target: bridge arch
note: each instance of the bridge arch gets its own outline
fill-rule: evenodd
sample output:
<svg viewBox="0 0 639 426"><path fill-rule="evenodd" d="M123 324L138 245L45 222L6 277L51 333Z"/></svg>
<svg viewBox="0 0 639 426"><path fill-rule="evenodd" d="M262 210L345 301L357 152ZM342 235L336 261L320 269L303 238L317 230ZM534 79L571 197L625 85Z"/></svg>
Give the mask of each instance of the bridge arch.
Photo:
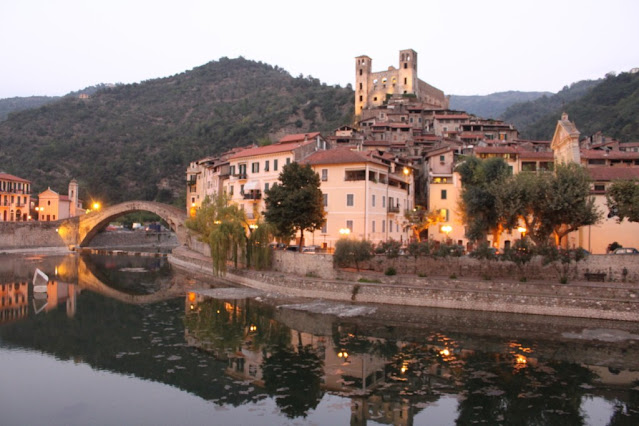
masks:
<svg viewBox="0 0 639 426"><path fill-rule="evenodd" d="M130 201L103 208L99 211L89 213L85 215L79 216L77 239L77 244L82 247L87 245L95 236L98 232L107 226L110 222L119 217L134 212L141 211L145 211L153 213L157 215L165 221L176 235L179 243L183 245L187 243L188 235L185 223L187 217L185 212L177 207L155 202L145 201Z"/></svg>

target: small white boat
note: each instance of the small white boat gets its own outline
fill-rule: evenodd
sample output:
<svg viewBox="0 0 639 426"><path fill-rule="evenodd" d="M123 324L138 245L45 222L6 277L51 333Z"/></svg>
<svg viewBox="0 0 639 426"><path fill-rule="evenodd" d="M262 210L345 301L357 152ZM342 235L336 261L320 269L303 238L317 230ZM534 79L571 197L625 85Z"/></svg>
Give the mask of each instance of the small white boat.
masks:
<svg viewBox="0 0 639 426"><path fill-rule="evenodd" d="M37 268L36 268L33 279L33 291L36 293L42 293L47 291L47 286L49 279L47 275Z"/></svg>

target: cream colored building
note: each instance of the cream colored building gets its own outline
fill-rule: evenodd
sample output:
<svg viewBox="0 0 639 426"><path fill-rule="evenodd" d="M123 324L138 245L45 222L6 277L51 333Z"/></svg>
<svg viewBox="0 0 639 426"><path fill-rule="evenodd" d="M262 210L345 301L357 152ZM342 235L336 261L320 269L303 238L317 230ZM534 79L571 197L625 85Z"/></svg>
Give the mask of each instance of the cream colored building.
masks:
<svg viewBox="0 0 639 426"><path fill-rule="evenodd" d="M334 247L336 241L347 235L359 239L365 239L375 243L392 239L406 243L410 234L405 226L404 211L414 208L414 173L411 167L399 163L393 156L372 151L352 151L348 147L314 153L303 162L310 165L320 177L326 214L326 225L321 229L306 236L306 243L328 247Z"/></svg>
<svg viewBox="0 0 639 426"><path fill-rule="evenodd" d="M54 191L49 188L38 195L38 206L36 207L39 221L53 221L77 216L86 212L82 209L82 204L78 197L78 184L76 180L72 179L69 184L68 191L68 195L62 195Z"/></svg>
<svg viewBox="0 0 639 426"><path fill-rule="evenodd" d="M284 166L292 162L298 162L305 158L312 153L319 150L325 150L327 146L319 132L313 133L287 135L277 143L270 145L245 149L229 156L229 178L223 184L224 191L230 196L231 201L237 203L245 211L249 221L256 221L265 209L264 193L277 182Z"/></svg>
<svg viewBox="0 0 639 426"><path fill-rule="evenodd" d="M11 221L26 221L30 219L30 204L31 198L30 194L31 188L31 182L29 181L7 173L0 173L0 221L6 222Z"/></svg>

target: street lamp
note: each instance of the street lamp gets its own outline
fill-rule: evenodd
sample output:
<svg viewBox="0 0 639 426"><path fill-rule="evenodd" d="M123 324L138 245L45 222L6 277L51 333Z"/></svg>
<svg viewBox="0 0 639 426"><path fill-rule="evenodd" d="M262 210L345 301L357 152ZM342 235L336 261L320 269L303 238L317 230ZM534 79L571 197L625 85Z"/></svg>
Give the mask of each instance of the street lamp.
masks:
<svg viewBox="0 0 639 426"><path fill-rule="evenodd" d="M339 233L344 236L348 236L350 233L351 232L349 228L341 228L340 230L339 228Z"/></svg>
<svg viewBox="0 0 639 426"><path fill-rule="evenodd" d="M95 209L96 211L100 209L100 207L101 207L99 202L94 202L92 206L94 211Z"/></svg>
<svg viewBox="0 0 639 426"><path fill-rule="evenodd" d="M521 237L522 239L525 238L527 230L525 227L520 226L516 229L521 233Z"/></svg>
<svg viewBox="0 0 639 426"><path fill-rule="evenodd" d="M445 225L441 227L441 229L446 235L447 240L449 239L449 235L453 228L449 225Z"/></svg>

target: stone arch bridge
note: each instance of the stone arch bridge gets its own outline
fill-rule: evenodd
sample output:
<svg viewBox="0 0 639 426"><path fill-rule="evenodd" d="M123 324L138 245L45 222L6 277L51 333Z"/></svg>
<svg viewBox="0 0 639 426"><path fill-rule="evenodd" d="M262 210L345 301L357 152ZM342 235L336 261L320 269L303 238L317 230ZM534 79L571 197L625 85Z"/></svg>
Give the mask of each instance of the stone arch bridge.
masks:
<svg viewBox="0 0 639 426"><path fill-rule="evenodd" d="M185 223L187 216L183 210L176 207L160 203L147 201L128 201L119 204L103 208L99 211L93 212L83 215L59 221L57 232L67 246L86 246L100 230L107 226L110 222L119 217L134 212L141 211L145 211L153 213L157 215L167 223L172 231L176 234L178 242L183 245L188 243L188 233Z"/></svg>

